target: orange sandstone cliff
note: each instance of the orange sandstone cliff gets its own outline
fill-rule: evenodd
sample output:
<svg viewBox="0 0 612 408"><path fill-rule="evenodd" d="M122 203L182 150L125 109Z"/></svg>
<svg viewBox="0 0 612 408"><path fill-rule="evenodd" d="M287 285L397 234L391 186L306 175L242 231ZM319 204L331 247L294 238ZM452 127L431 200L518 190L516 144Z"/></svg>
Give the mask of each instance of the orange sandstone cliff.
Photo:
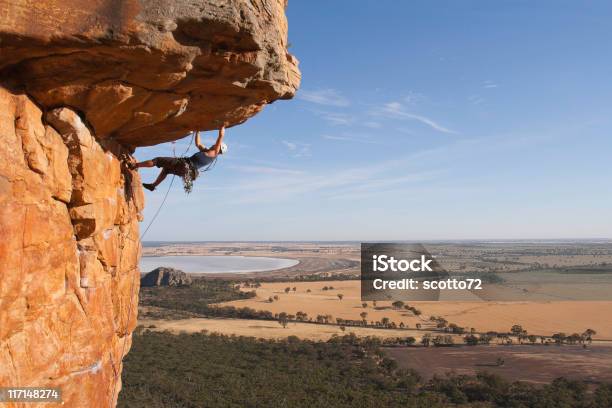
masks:
<svg viewBox="0 0 612 408"><path fill-rule="evenodd" d="M128 170L121 159L135 148L176 139L193 129L216 129L220 123L240 124L274 100L292 98L300 82L296 59L287 52L286 0L27 0L0 0L0 386L53 386L62 388L64 407L114 407L121 387L122 358L129 350L137 313L140 245L138 224L144 204L138 173Z"/></svg>

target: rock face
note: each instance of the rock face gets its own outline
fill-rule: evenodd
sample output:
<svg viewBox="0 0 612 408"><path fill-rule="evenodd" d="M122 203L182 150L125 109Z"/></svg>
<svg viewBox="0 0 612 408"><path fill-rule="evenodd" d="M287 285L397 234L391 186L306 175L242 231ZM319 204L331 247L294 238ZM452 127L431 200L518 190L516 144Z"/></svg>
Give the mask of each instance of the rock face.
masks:
<svg viewBox="0 0 612 408"><path fill-rule="evenodd" d="M172 268L162 267L158 267L145 275L141 280L141 287L164 286L179 286L190 285L192 281L191 277L183 271Z"/></svg>
<svg viewBox="0 0 612 408"><path fill-rule="evenodd" d="M81 113L99 138L111 138L125 145L136 146L150 145L179 138L194 129L207 130L217 128L222 121L233 125L242 122L261 110L264 105L277 99L291 98L298 87L300 78L296 59L287 52L287 24L284 12L287 0L103 0L44 0L33 3L29 0L0 0L0 78L9 78L12 89L22 89L44 107L70 106Z"/></svg>
<svg viewBox="0 0 612 408"><path fill-rule="evenodd" d="M144 203L138 174L127 169L122 159L136 147L177 139L191 129L213 129L224 121L234 124L243 122L275 99L292 97L300 81L296 60L288 54L283 0L43 0L0 0L0 385L61 387L65 407L114 407L121 387L122 358L129 350L137 315L140 244L138 223Z"/></svg>
<svg viewBox="0 0 612 408"><path fill-rule="evenodd" d="M131 333L136 323L139 281L138 261L140 253L138 218L143 206L143 197L138 175L125 169L118 159L126 150L114 141L97 141L75 112L67 108L50 110L43 119L43 112L26 96L13 94L0 87L0 237L0 385L61 386L67 407L107 405L120 388L121 362L130 345Z"/></svg>

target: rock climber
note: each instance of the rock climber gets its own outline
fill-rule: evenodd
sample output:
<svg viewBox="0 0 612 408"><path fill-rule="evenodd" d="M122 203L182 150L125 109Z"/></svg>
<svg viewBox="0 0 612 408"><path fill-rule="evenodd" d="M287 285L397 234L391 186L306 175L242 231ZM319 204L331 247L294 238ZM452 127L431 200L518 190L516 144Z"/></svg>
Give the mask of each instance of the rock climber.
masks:
<svg viewBox="0 0 612 408"><path fill-rule="evenodd" d="M156 157L150 160L143 161L130 164L130 168L134 169L144 167L157 167L162 169L157 178L153 183L143 183L143 187L152 191L165 179L168 174L175 174L183 179L186 192L191 192L193 182L198 176L200 169L205 168L207 171L213 165L219 154L224 154L227 150L227 146L223 141L225 130L225 123L219 130L218 137L214 145L208 148L201 144L199 130L195 135L195 144L199 151L189 157Z"/></svg>

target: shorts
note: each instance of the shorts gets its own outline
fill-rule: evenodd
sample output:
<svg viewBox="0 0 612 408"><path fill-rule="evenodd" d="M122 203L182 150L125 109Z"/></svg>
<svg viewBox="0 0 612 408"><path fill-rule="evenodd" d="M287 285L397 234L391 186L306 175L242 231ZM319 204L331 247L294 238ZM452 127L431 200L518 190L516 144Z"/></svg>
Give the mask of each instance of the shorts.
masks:
<svg viewBox="0 0 612 408"><path fill-rule="evenodd" d="M184 159L173 157L157 157L152 160L155 166L161 168L165 169L168 173L183 177L186 175L187 169L186 163Z"/></svg>

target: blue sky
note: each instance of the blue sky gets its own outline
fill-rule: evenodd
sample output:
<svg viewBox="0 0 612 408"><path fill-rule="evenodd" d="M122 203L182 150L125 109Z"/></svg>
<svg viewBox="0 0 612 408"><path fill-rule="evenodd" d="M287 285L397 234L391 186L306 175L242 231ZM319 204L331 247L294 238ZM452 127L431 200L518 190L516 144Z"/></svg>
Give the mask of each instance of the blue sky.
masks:
<svg viewBox="0 0 612 408"><path fill-rule="evenodd" d="M185 196L177 179L167 203L144 240L382 240L600 238L612 236L612 157L612 56L610 49L612 4L608 2L446 1L292 1L288 8L290 51L301 60L302 85L295 100L276 102L245 124L227 130L228 154L197 181L193 194ZM168 181L152 193L147 192L144 228L162 200ZM166 144L137 150L138 159L172 154L172 145ZM144 181L154 179L156 170L140 170ZM176 152L184 152L188 139L176 142ZM217 135L207 131L206 140L211 143Z"/></svg>

